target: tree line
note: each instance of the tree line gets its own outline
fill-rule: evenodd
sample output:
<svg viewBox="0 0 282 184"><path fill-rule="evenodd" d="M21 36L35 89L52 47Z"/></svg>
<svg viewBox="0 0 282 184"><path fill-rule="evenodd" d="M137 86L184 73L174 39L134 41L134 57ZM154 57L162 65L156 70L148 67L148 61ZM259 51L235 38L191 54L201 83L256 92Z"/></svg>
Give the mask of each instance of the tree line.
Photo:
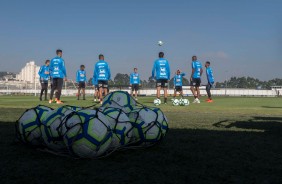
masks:
<svg viewBox="0 0 282 184"><path fill-rule="evenodd" d="M261 81L258 79L250 77L231 77L230 79L222 82L216 82L215 85L216 88L226 88L224 87L231 88L239 88L258 89L270 89L272 85L273 86L282 86L282 79L277 78L267 81ZM128 87L130 82L130 76L127 74L117 73L113 80L110 80L109 83L110 86L123 87ZM155 86L155 82L152 78L148 78L148 80L141 80L142 89L143 88L154 88ZM183 86L187 86L190 82L187 78L183 77ZM169 82L169 86L173 88L173 77ZM92 83L92 79L91 77L88 82L91 86Z"/></svg>

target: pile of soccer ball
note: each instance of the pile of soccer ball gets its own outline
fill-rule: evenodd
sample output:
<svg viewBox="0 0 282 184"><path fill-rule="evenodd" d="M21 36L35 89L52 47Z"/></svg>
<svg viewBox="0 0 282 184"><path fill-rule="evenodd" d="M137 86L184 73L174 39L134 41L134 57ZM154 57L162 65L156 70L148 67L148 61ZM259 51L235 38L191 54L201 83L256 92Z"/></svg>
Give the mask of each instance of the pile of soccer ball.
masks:
<svg viewBox="0 0 282 184"><path fill-rule="evenodd" d="M124 149L135 147L146 147L151 146L161 141L165 136L168 129L168 120L162 111L158 108L152 107L148 107L136 102L127 92L117 91L109 94L104 98L104 102L100 108L90 107L86 108L82 108L66 105L54 110L49 107L40 105L34 108L26 110L16 123L16 137L22 142L29 145L43 147L51 152L74 156L84 158L96 158L108 155L114 151Z"/></svg>

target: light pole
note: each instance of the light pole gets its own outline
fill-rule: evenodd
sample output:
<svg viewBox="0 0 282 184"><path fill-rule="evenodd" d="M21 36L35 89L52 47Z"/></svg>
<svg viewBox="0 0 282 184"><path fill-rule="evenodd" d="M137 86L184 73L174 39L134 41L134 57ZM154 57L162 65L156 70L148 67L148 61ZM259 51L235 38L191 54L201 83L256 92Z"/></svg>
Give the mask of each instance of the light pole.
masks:
<svg viewBox="0 0 282 184"><path fill-rule="evenodd" d="M225 96L227 96L227 75L228 71L226 69L225 73L226 71L226 75L225 86Z"/></svg>

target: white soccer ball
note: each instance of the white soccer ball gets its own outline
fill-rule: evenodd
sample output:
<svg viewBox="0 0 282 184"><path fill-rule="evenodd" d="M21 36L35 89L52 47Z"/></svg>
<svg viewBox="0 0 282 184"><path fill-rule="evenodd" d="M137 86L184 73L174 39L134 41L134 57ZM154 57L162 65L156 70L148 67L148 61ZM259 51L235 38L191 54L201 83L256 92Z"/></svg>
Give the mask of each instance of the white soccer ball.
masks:
<svg viewBox="0 0 282 184"><path fill-rule="evenodd" d="M127 145L132 137L132 126L128 117L121 109L113 108L110 107L108 108L101 107L100 109L107 118L109 120L110 126L113 132L112 142L110 148L111 149L115 149Z"/></svg>
<svg viewBox="0 0 282 184"><path fill-rule="evenodd" d="M158 99L154 99L154 103L153 101L154 105L159 106L161 104L161 100L157 98Z"/></svg>
<svg viewBox="0 0 282 184"><path fill-rule="evenodd" d="M44 142L48 148L55 150L62 150L66 148L66 147L63 141L62 126L62 124L65 119L70 113L74 112L73 108L70 106L64 106L50 112L46 115L44 119L41 127L42 135Z"/></svg>
<svg viewBox="0 0 282 184"><path fill-rule="evenodd" d="M112 132L109 124L110 124L106 116L98 110L86 109L71 114L67 119L63 126L66 131L64 137L64 141L68 148L70 152L74 155L78 157L87 158L96 158L102 155L107 151L111 144L112 140Z"/></svg>
<svg viewBox="0 0 282 184"><path fill-rule="evenodd" d="M42 144L44 142L43 141L41 137L41 131L40 127L45 116L45 115L49 113L52 109L48 107L40 105L36 107L25 111L16 123L16 130L17 138L24 143L29 144L34 146L38 146Z"/></svg>
<svg viewBox="0 0 282 184"><path fill-rule="evenodd" d="M167 119L159 108L155 108L144 107L140 108L136 108L129 114L129 118L132 124L133 128L133 136L132 143L138 143L139 145L146 146L153 144L161 140L165 135L168 129L168 123Z"/></svg>
<svg viewBox="0 0 282 184"><path fill-rule="evenodd" d="M132 96L127 92L123 91L116 91L108 94L103 100L102 108L103 107L110 107L117 108L122 110L126 113L128 113L136 106L136 102Z"/></svg>
<svg viewBox="0 0 282 184"><path fill-rule="evenodd" d="M183 99L184 105L187 106L190 104L189 100L187 99Z"/></svg>
<svg viewBox="0 0 282 184"><path fill-rule="evenodd" d="M177 99L173 99L172 102L173 106L178 106L179 104L179 100Z"/></svg>
<svg viewBox="0 0 282 184"><path fill-rule="evenodd" d="M158 45L161 46L163 45L163 42L162 41L158 41Z"/></svg>

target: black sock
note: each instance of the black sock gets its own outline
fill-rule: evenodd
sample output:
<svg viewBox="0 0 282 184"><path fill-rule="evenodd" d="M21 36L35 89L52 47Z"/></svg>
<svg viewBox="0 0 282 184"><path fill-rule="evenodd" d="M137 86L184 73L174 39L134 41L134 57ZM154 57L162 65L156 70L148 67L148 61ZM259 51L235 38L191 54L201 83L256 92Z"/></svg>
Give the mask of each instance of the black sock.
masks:
<svg viewBox="0 0 282 184"><path fill-rule="evenodd" d="M164 98L164 103L168 102L167 101L167 98Z"/></svg>

